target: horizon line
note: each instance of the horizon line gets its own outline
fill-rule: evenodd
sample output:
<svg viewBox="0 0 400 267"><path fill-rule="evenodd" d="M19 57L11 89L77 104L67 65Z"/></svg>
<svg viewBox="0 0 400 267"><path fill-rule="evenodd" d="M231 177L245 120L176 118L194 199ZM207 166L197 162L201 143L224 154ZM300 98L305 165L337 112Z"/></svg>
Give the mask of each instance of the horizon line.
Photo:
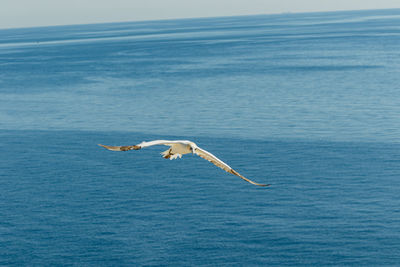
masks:
<svg viewBox="0 0 400 267"><path fill-rule="evenodd" d="M362 12L367 11L373 11L396 10L400 10L400 6L399 8L390 8L368 9L345 9L341 10L315 11L308 11L292 12L290 11L270 13L260 13L248 14L232 15L210 16L188 17L178 17L174 18L154 19L132 20L111 21L82 23L61 24L37 25L35 26L22 26L8 27L4 28L0 27L0 31L5 30L31 29L36 28L62 27L85 25L85 26L92 25L127 23L155 22L169 21L180 20L196 20L218 18L245 17L254 16L267 16L303 14L324 13L349 12L353 12L358 11Z"/></svg>

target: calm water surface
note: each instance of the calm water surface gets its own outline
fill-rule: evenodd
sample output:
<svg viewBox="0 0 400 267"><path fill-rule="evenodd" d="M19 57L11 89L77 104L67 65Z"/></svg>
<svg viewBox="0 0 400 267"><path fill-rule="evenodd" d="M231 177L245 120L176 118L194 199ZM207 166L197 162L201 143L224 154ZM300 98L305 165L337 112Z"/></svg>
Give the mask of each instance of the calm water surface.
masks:
<svg viewBox="0 0 400 267"><path fill-rule="evenodd" d="M400 9L350 12L318 13L176 20L0 30L0 221L0 265L52 266L59 265L95 266L157 265L294 266L348 265L355 266L392 266L400 264L400 88ZM164 147L153 147L139 152L115 153L99 148L96 144L134 144L155 138L189 139L218 156L244 175L258 182L273 184L269 189L255 187L191 155L175 161L163 160L159 154Z"/></svg>

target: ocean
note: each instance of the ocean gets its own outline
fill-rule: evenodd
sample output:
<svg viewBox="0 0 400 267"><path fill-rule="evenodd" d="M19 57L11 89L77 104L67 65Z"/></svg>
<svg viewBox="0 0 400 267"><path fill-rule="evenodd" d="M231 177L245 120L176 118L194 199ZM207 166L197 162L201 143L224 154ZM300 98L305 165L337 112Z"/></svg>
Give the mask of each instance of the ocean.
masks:
<svg viewBox="0 0 400 267"><path fill-rule="evenodd" d="M0 29L0 265L11 266L397 266L400 262L400 9L246 16L8 29ZM214 154L249 179L272 186L265 188L254 186L194 155L171 161L163 159L160 154L167 147L157 146L138 151L114 152L98 147L98 143L113 145L132 145L156 139L188 139Z"/></svg>

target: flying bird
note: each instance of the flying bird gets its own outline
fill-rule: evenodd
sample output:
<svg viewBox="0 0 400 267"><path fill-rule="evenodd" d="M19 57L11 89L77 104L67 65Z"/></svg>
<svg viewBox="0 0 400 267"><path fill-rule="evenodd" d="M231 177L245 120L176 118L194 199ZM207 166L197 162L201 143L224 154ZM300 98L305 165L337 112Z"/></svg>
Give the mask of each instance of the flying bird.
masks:
<svg viewBox="0 0 400 267"><path fill-rule="evenodd" d="M164 140L154 140L156 141L144 142L137 145L123 146L110 146L99 144L101 146L109 150L116 151L120 151L139 150L139 149L156 145L165 145L171 147L160 154L165 158L170 160L180 158L185 154L190 154L188 153L196 154L202 158L212 163L226 171L237 176L246 181L252 184L259 186L269 186L269 184L260 184L250 180L246 178L234 170L227 164L209 152L205 150L200 148L193 142L185 140L178 140L174 141Z"/></svg>

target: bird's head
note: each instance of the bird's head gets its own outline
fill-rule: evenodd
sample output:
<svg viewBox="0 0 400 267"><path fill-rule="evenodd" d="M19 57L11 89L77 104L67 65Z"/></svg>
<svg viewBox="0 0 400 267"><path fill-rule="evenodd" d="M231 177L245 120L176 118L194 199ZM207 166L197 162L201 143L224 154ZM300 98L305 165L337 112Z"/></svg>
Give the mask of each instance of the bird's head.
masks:
<svg viewBox="0 0 400 267"><path fill-rule="evenodd" d="M190 145L190 149L193 155L195 152L195 148L196 150L197 146L195 143L191 142L188 144Z"/></svg>

